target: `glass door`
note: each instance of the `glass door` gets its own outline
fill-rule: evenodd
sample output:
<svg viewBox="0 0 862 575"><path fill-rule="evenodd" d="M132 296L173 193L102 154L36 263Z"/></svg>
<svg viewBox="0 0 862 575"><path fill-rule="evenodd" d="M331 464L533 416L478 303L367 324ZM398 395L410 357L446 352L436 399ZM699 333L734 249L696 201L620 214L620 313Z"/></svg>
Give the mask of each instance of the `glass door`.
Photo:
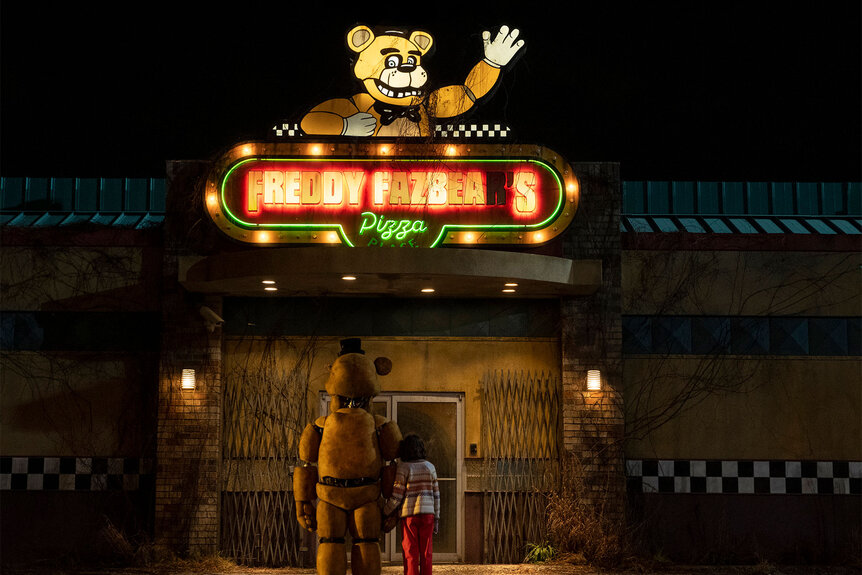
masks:
<svg viewBox="0 0 862 575"><path fill-rule="evenodd" d="M463 499L463 400L462 394L382 394L375 398L372 408L373 413L392 419L398 424L402 434L415 433L425 441L428 460L436 467L441 497L441 515L438 535L434 536L434 562L459 562L463 556L463 523L462 519ZM400 525L381 538L382 560L398 563L402 562ZM320 414L328 415L329 396L321 393Z"/></svg>
<svg viewBox="0 0 862 575"><path fill-rule="evenodd" d="M461 547L462 535L462 524L460 511L463 507L462 439L463 435L463 403L461 395L392 395L393 418L398 424L402 434L415 433L422 438L426 446L427 458L436 468L441 499L439 532L433 539L433 554L435 562L459 562L463 556ZM388 547L391 551L391 561L402 562L401 532L400 525L388 535Z"/></svg>

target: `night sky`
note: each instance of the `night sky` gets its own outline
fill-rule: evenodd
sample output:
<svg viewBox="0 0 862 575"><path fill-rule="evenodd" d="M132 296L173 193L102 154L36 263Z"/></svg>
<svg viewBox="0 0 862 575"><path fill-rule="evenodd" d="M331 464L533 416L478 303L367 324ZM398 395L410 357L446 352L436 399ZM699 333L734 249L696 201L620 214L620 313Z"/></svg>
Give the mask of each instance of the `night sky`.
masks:
<svg viewBox="0 0 862 575"><path fill-rule="evenodd" d="M344 35L354 24L394 24L427 30L435 36L436 53L424 63L434 86L460 82L481 55L481 32L505 24L521 29L527 50L505 75L499 89L469 120L505 122L513 129L517 141L547 145L571 161L619 161L624 179L791 181L861 181L860 81L861 77L860 2L572 2L573 14L563 13L558 2L524 2L517 8L495 2L427 3L405 12L379 2L347 13L321 1L300 9L297 2L239 3L223 9L213 2L183 9L157 5L62 3L50 10L41 3L6 0L0 9L1 176L164 177L166 159L207 159L242 140L266 138L276 121L298 121L308 108L327 99L355 94Z"/></svg>

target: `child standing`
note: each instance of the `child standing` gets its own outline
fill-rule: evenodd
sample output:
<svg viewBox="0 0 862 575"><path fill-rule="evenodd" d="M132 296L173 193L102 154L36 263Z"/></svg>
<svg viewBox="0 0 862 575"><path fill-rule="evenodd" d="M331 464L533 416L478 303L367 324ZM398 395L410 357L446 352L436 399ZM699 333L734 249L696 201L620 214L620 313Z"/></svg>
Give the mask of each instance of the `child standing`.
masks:
<svg viewBox="0 0 862 575"><path fill-rule="evenodd" d="M402 520L402 539L404 570L405 575L432 575L433 534L438 533L440 506L440 498L436 470L433 464L425 460L426 452L423 440L417 434L409 434L403 438L399 451L399 459L392 496L385 501L383 513L387 518L387 526L390 530L396 518L394 512L400 507L398 515Z"/></svg>

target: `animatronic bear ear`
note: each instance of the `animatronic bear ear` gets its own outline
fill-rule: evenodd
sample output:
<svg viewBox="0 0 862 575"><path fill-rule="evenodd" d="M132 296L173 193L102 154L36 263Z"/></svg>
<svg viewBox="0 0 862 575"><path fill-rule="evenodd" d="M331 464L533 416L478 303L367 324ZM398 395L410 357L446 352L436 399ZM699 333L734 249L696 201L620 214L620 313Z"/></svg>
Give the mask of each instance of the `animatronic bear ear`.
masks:
<svg viewBox="0 0 862 575"><path fill-rule="evenodd" d="M424 55L428 53L433 45L433 38L429 33L422 31L414 31L410 36L410 41L420 48L421 54Z"/></svg>
<svg viewBox="0 0 862 575"><path fill-rule="evenodd" d="M347 35L347 39L348 47L353 51L358 53L363 51L374 40L375 36L371 29L368 27L363 25L359 25L350 30Z"/></svg>
<svg viewBox="0 0 862 575"><path fill-rule="evenodd" d="M375 359L374 362L377 374L383 376L388 375L391 371L392 367L392 363L390 359L382 356Z"/></svg>

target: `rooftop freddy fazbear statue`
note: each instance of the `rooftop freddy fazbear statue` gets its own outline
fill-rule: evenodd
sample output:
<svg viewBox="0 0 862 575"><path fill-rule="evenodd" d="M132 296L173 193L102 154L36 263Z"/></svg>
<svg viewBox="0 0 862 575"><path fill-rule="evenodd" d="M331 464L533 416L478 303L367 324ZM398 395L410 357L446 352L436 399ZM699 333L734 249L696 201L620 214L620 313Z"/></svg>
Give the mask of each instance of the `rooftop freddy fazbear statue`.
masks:
<svg viewBox="0 0 862 575"><path fill-rule="evenodd" d="M325 387L331 398L330 414L306 426L300 439L299 456L304 462L317 463L317 467L306 465L294 469L294 494L299 524L310 531L318 531L317 571L319 575L344 575L347 569L345 539L348 528L352 537L351 568L354 575L378 575L381 570L379 540L382 524L379 498L382 490L385 497L391 495L395 467L384 463L396 459L402 435L396 423L371 413L371 400L381 391L377 375L387 375L391 369L391 360L380 356L373 362L365 356L359 339L346 339L341 342L341 352L332 366ZM312 502L318 498L316 511Z"/></svg>
<svg viewBox="0 0 862 575"><path fill-rule="evenodd" d="M301 129L308 134L354 136L427 136L432 133L431 119L454 118L465 113L496 87L502 68L510 64L524 45L518 30L502 26L494 37L487 30L483 34L483 59L473 67L463 84L441 87L429 93L426 85L428 78L421 59L429 55L434 45L433 37L427 32L384 29L375 30L360 24L347 33L348 48L354 53L353 74L365 90L349 98L339 98L328 100L314 107L301 121Z"/></svg>

